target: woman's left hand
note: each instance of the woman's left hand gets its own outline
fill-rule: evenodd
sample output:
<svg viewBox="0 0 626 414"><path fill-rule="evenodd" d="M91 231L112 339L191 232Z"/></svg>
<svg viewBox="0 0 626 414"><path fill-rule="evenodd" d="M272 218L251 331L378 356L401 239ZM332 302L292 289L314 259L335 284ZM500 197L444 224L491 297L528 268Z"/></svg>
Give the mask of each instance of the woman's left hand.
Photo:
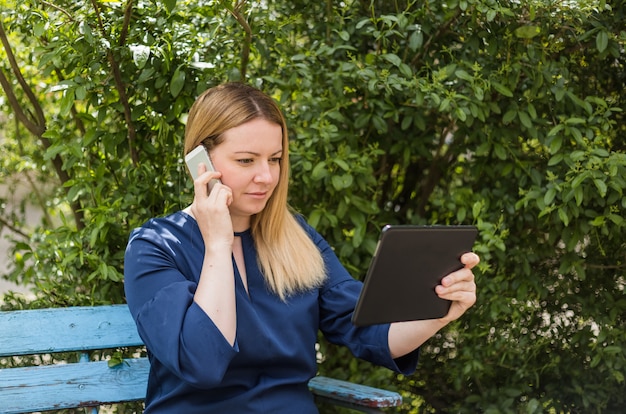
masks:
<svg viewBox="0 0 626 414"><path fill-rule="evenodd" d="M443 322L448 323L457 319L467 311L476 301L476 287L474 275L472 270L480 261L479 257L472 252L463 254L460 260L465 266L461 269L450 274L444 277L440 285L436 287L436 293L443 299L452 301L450 308L446 316L442 318Z"/></svg>

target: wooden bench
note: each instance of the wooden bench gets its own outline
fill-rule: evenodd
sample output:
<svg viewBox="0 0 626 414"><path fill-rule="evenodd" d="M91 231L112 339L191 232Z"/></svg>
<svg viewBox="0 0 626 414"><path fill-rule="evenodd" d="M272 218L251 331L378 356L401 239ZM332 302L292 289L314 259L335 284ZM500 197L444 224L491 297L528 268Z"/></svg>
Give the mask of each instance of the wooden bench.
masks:
<svg viewBox="0 0 626 414"><path fill-rule="evenodd" d="M98 412L98 406L124 402L141 401L145 398L149 368L149 364L134 322L126 305L112 305L106 306L61 308L0 312L0 366L15 365L15 359L21 365L30 361L34 362L27 367L13 367L0 369L0 414L22 413L82 407L93 407L93 414ZM382 412L382 408L399 406L403 400L397 393L329 378L318 376L309 381L309 387L320 402L343 406L366 412ZM129 354L129 348L138 350L132 356L118 361L115 352L124 349ZM60 356L56 353L70 353L60 355L62 362L47 362ZM78 360L74 364L69 359Z"/></svg>

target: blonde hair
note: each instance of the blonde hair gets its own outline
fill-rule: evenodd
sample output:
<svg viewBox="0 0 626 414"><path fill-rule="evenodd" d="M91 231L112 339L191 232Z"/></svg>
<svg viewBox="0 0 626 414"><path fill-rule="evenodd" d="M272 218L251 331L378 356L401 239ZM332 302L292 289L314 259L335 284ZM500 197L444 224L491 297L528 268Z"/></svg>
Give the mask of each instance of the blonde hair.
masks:
<svg viewBox="0 0 626 414"><path fill-rule="evenodd" d="M258 263L270 288L283 300L292 294L320 286L326 278L326 271L321 253L308 234L298 222L292 213L287 201L289 179L288 136L286 122L280 109L274 100L259 90L241 83L227 83L211 88L200 95L190 109L185 132L184 155L199 145L204 145L209 152L223 141L223 132L255 119L260 118L280 125L282 129L282 143L283 149L278 184L263 210L251 218L251 231L257 251Z"/></svg>

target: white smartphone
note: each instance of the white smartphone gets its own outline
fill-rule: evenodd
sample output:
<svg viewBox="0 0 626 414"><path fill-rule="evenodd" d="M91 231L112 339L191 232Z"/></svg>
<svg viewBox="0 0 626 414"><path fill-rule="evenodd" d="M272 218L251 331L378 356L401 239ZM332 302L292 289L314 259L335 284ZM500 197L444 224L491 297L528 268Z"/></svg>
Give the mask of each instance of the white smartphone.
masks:
<svg viewBox="0 0 626 414"><path fill-rule="evenodd" d="M198 178L198 168L200 163L204 164L208 171L215 171L209 155L206 149L203 145L200 145L185 156L185 161L190 173L194 180ZM212 179L209 183L209 191L211 191L216 182L217 183L221 181L217 179Z"/></svg>

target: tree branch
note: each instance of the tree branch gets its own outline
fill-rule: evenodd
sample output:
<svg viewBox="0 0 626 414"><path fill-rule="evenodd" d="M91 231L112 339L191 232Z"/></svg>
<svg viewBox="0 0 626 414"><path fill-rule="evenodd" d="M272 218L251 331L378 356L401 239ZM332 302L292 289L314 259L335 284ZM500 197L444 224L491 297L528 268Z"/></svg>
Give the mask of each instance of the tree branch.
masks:
<svg viewBox="0 0 626 414"><path fill-rule="evenodd" d="M233 15L239 24L241 25L245 32L245 38L241 54L241 79L245 81L250 51L252 39L252 31L250 26L245 17L241 14L241 10L244 6L247 0L239 0L233 9L228 8L229 12Z"/></svg>
<svg viewBox="0 0 626 414"><path fill-rule="evenodd" d="M126 38L128 34L131 19L132 15L133 4L133 0L128 0L128 2L125 9L123 26L120 35L119 46L123 46L126 42Z"/></svg>
<svg viewBox="0 0 626 414"><path fill-rule="evenodd" d="M136 147L136 129L133 122L128 98L118 62L116 60L111 49L107 49L106 55L110 65L116 89L118 92L121 104L122 104L124 116L128 129L127 137L129 146L129 153L134 166L138 165L139 159ZM99 6L97 0L90 0L93 6L97 16L98 22L98 27L103 38L107 38L107 36L101 16ZM126 14L130 17L130 6L133 2L129 0L129 4L126 10Z"/></svg>
<svg viewBox="0 0 626 414"><path fill-rule="evenodd" d="M448 19L444 24L440 26L434 34L428 38L421 49L423 53L417 53L411 61L411 66L416 67L421 57L427 53L431 43L432 43L433 39L436 39L444 33L450 27L453 22L457 21L458 17L460 16L461 12L459 9L452 18Z"/></svg>
<svg viewBox="0 0 626 414"><path fill-rule="evenodd" d="M22 231L18 228L14 226L6 220L0 216L0 228L5 227L7 228L14 233L17 234L25 239L30 239L30 236Z"/></svg>
<svg viewBox="0 0 626 414"><path fill-rule="evenodd" d="M0 23L0 38L10 63L11 70L34 109L35 115L35 120L27 116L14 93L12 86L4 72L0 69L0 83L19 122L27 128L31 133L37 137L46 151L50 148L51 144L49 140L43 136L46 130L46 122L43 110L34 93L24 78L18 65L7 37L1 20ZM70 178L68 174L63 168L63 161L58 153L52 159L53 166L58 177L62 184L66 183ZM77 229L82 229L84 225L83 221L84 217L80 203L76 202L69 202L73 213ZM68 193L70 189L66 187L65 191Z"/></svg>
<svg viewBox="0 0 626 414"><path fill-rule="evenodd" d="M421 216L425 215L426 207L429 202L429 198L440 179L443 172L440 164L445 155L444 148L450 129L444 127L444 129L441 133L436 151L428 168L428 174L426 178L426 183L422 186L420 194L418 198L418 206L417 210ZM451 129L454 130L454 125Z"/></svg>
<svg viewBox="0 0 626 414"><path fill-rule="evenodd" d="M62 8L54 4L47 1L43 1L41 2L45 5L55 9L62 13L66 15L70 21L74 21L73 17L72 16L69 12Z"/></svg>
<svg viewBox="0 0 626 414"><path fill-rule="evenodd" d="M0 20L0 39L7 55L8 60L10 64L11 70L33 107L35 114L35 119L31 119L27 116L13 92L13 88L4 73L0 70L0 83L7 96L12 107L21 123L32 133L39 136L45 131L45 119L43 111L30 87L26 82L21 72L14 55L3 25Z"/></svg>
<svg viewBox="0 0 626 414"><path fill-rule="evenodd" d="M626 264L620 265L609 265L591 264L587 264L586 267L590 269L609 270L615 270L622 269L626 268Z"/></svg>

